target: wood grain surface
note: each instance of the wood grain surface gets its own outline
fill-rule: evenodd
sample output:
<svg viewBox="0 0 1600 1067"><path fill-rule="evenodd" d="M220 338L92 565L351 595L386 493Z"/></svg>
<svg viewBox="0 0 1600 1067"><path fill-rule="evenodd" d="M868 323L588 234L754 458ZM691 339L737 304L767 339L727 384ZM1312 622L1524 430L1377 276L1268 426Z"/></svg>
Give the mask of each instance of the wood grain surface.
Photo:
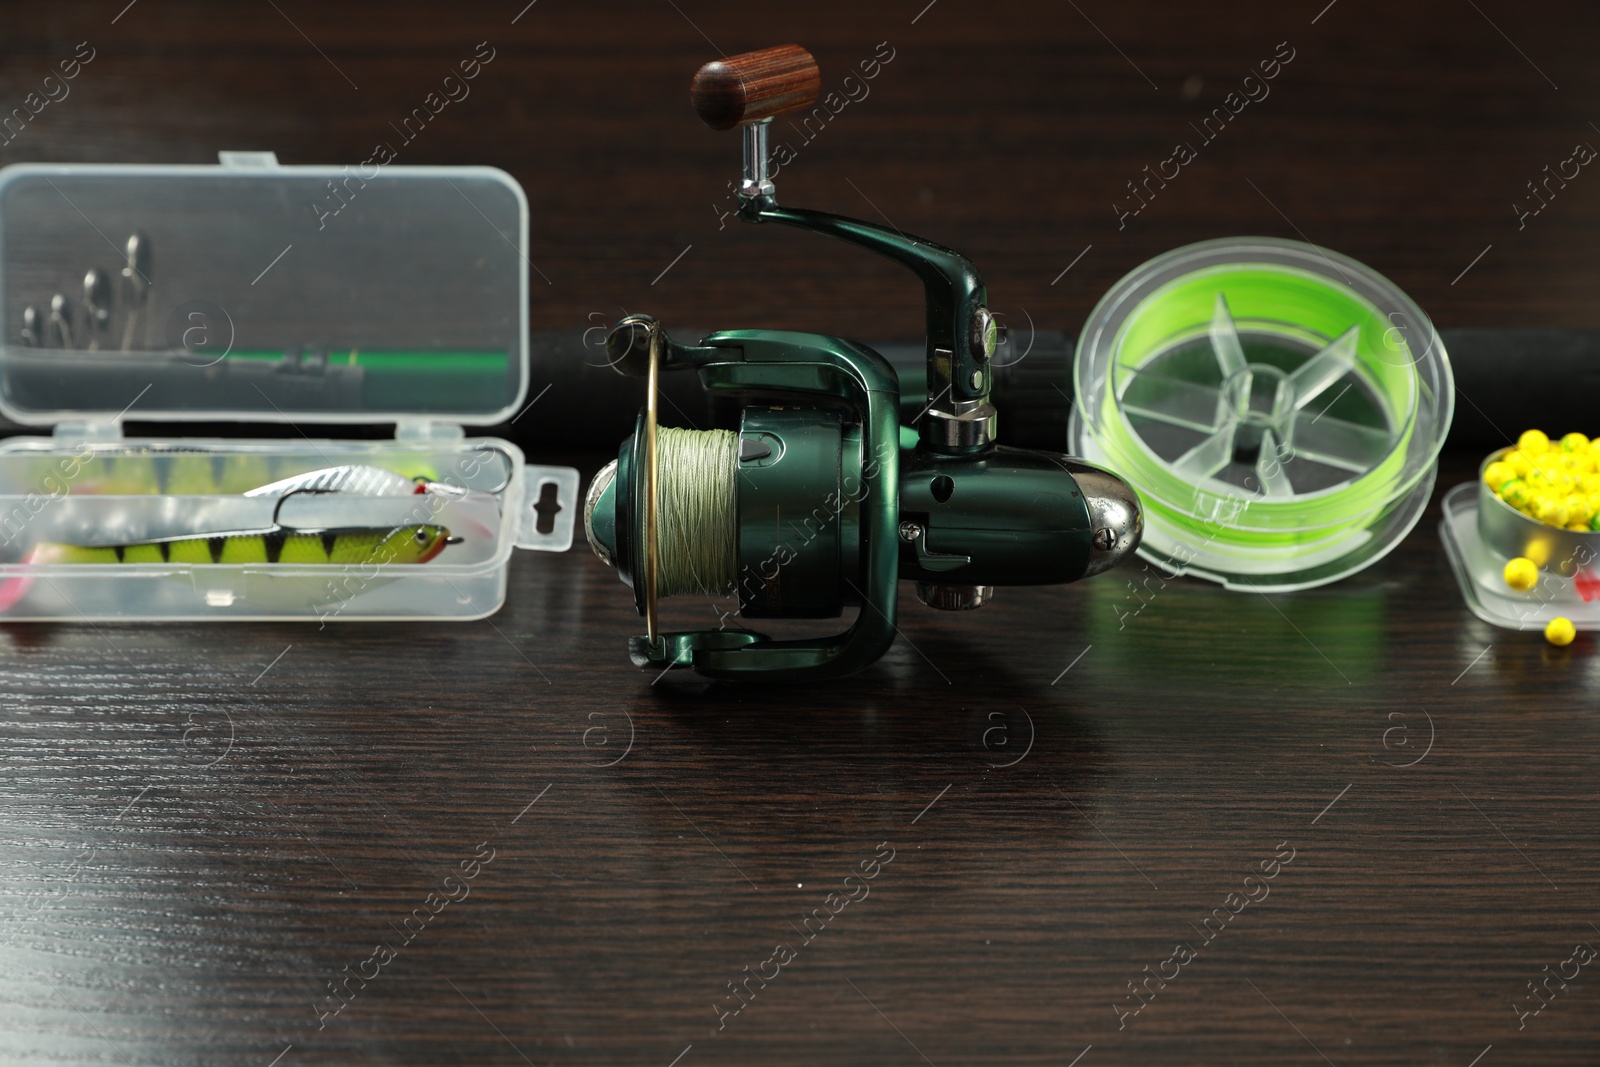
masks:
<svg viewBox="0 0 1600 1067"><path fill-rule="evenodd" d="M739 688L637 673L625 653L640 624L616 576L585 551L515 557L506 609L471 625L6 626L0 639L0 1062L26 1064L859 1064L1576 1065L1600 1061L1600 992L1575 945L1600 945L1595 637L1562 650L1479 623L1464 609L1438 542L1436 505L1397 551L1363 574L1319 590L1267 598L1150 577L1138 564L1074 587L1009 590L972 615L903 609L900 640L877 667L837 685ZM208 161L218 149L275 149L284 162L358 163L386 138L403 164L492 163L515 174L530 198L533 326L581 329L638 310L675 322L911 337L920 323L917 284L891 266L808 236L740 225L729 215L738 137L704 130L687 103L688 78L706 60L791 39L811 49L842 105L827 123L785 133L797 156L777 177L781 200L878 219L964 250L982 267L999 310L1072 331L1115 279L1150 256L1195 239L1253 232L1321 241L1393 277L1445 326L1596 326L1600 176L1527 189L1599 136L1596 10L1580 0L1181 4L911 2L761 6L726 2L425 4L18 1L0 8L0 115L20 106L87 39L95 58L3 145L0 160ZM483 43L494 58L410 141L392 129ZM1198 150L1135 216L1130 188L1182 141ZM1257 94L1208 141L1196 129L1232 92ZM716 626L714 610L672 601L669 622ZM1440 486L1467 478L1478 457L1450 455Z"/></svg>
<svg viewBox="0 0 1600 1067"><path fill-rule="evenodd" d="M691 104L705 123L714 130L726 130L743 123L778 117L813 105L820 91L820 71L810 53L796 45L778 45L772 47L708 62L697 71L690 85ZM822 121L831 121L834 113L831 109L819 116Z"/></svg>

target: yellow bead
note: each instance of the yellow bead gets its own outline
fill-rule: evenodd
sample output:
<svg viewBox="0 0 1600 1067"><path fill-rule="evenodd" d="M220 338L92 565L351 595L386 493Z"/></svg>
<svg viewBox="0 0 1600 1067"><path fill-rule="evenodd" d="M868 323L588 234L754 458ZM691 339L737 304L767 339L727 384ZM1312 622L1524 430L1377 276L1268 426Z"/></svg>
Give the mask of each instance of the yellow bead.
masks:
<svg viewBox="0 0 1600 1067"><path fill-rule="evenodd" d="M1531 471L1533 466L1532 458L1520 450L1514 449L1506 454L1502 461L1509 463L1520 477L1526 478Z"/></svg>
<svg viewBox="0 0 1600 1067"><path fill-rule="evenodd" d="M1569 518L1569 526L1581 529L1587 528L1588 524L1595 514L1594 508L1588 497L1580 494L1572 494L1567 497L1566 502Z"/></svg>
<svg viewBox="0 0 1600 1067"><path fill-rule="evenodd" d="M1491 489L1498 491L1500 487L1518 476L1511 465L1502 461L1498 461L1488 465L1485 469L1484 474L1485 481Z"/></svg>
<svg viewBox="0 0 1600 1067"><path fill-rule="evenodd" d="M1523 433L1518 440L1518 449L1532 457L1543 453L1549 449L1550 445L1548 436L1540 430L1532 429Z"/></svg>
<svg viewBox="0 0 1600 1067"><path fill-rule="evenodd" d="M1560 440L1562 451L1570 453L1587 449L1590 443L1588 437L1582 433L1572 432L1563 436Z"/></svg>
<svg viewBox="0 0 1600 1067"><path fill-rule="evenodd" d="M1497 492L1504 501L1514 507L1518 507L1528 499L1529 490L1526 482L1519 478L1514 478L1500 486Z"/></svg>
<svg viewBox="0 0 1600 1067"><path fill-rule="evenodd" d="M1503 570L1503 577L1507 586L1516 591L1525 592L1533 588L1537 583L1539 575L1538 567L1528 558L1518 557L1508 561Z"/></svg>
<svg viewBox="0 0 1600 1067"><path fill-rule="evenodd" d="M1556 617L1549 622L1545 628L1544 633L1545 638L1551 645L1564 646L1571 644L1576 635L1576 629L1572 621L1564 617Z"/></svg>
<svg viewBox="0 0 1600 1067"><path fill-rule="evenodd" d="M1535 517L1545 524L1560 527L1566 526L1569 520L1569 516L1565 500L1559 497L1547 496L1539 499L1534 510Z"/></svg>

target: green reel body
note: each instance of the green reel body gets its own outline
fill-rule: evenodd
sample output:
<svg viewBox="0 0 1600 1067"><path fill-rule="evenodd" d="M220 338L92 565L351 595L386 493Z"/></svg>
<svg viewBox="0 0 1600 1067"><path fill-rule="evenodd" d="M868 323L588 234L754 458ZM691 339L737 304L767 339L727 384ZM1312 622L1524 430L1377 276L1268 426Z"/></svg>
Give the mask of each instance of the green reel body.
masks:
<svg viewBox="0 0 1600 1067"><path fill-rule="evenodd" d="M1091 472L1063 455L998 446L979 457L954 459L907 449L901 456L900 577L928 585L1013 586L1069 583L1085 576L1092 558L1094 517L1077 478Z"/></svg>
<svg viewBox="0 0 1600 1067"><path fill-rule="evenodd" d="M724 58L701 68L690 91L697 111L712 129L741 128L744 157L738 216L746 222L799 228L865 249L913 271L924 288L927 400L902 434L900 379L882 356L855 342L818 334L757 330L719 332L694 345L675 344L649 316L629 315L608 335L607 349L618 372L648 378L647 403L633 435L590 487L584 521L592 548L631 586L648 633L629 642L632 660L644 668L689 667L711 678L786 681L835 677L869 666L895 639L898 581L913 580L923 603L942 609L978 608L998 585L1066 583L1105 570L1137 548L1143 516L1134 491L1112 474L1063 455L1006 448L996 444L992 360L1005 335L976 268L959 252L891 228L776 203L766 133L773 117L810 105L821 81L813 57L795 45ZM744 628L658 633L657 599L683 593L737 598L742 618L832 618L857 608L850 628L833 636L781 641ZM657 426L658 374L695 369L707 390L742 409L738 430L691 431Z"/></svg>
<svg viewBox="0 0 1600 1067"><path fill-rule="evenodd" d="M747 629L670 633L633 638L631 657L640 667L688 666L711 678L733 678L754 675L776 681L844 675L874 662L894 639L898 556L895 539L899 491L898 388L893 368L872 350L842 339L777 331L733 331L715 334L694 348L670 346L665 370L696 367L707 389L746 404L741 423L735 512L703 519L737 524L737 556L732 574L707 575L702 591L738 594L741 613L749 617L832 618L850 604L862 608L855 622L845 633L818 639L776 641ZM602 558L609 556L633 591L641 615L646 611L647 542L644 536L646 440L642 414L639 429L620 448L614 476L589 503L591 541Z"/></svg>
<svg viewBox="0 0 1600 1067"><path fill-rule="evenodd" d="M753 631L726 629L635 637L629 646L635 665L660 669L685 665L711 678L814 679L848 674L876 660L894 639L899 579L940 590L1071 582L1092 570L1096 516L1079 482L1099 473L1060 455L999 447L969 456L942 455L900 446L898 381L885 359L860 344L821 335L758 330L717 333L695 347L668 345L667 369L695 366L707 387L743 405L731 514L697 516L700 524L735 523L737 550L732 573L701 574L696 592L737 596L742 618L836 618L848 607L860 608L852 627L833 637L779 642ZM614 473L590 499L587 528L597 553L613 562L646 613L645 463L643 414L639 426L620 449Z"/></svg>

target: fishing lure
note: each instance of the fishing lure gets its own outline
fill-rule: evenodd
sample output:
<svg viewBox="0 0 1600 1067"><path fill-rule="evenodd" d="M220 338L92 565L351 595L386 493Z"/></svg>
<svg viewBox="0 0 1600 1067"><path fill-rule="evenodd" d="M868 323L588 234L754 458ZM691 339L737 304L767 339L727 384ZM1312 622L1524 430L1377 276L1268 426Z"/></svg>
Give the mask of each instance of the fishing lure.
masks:
<svg viewBox="0 0 1600 1067"><path fill-rule="evenodd" d="M415 523L397 526L301 528L284 525L278 520L278 512L290 497L300 493L332 492L328 489L292 488L277 497L270 526L260 529L191 534L107 544L38 543L22 558L23 572L0 579L0 612L9 611L29 593L34 581L32 566L54 564L114 565L127 563L182 564L235 564L380 566L388 564L423 564L435 559L449 546L465 541L441 524Z"/></svg>
<svg viewBox="0 0 1600 1067"><path fill-rule="evenodd" d="M351 464L321 469L293 476L247 491L243 495L249 497L269 497L305 491L318 492L338 492L359 495L412 495L431 494L449 496L464 496L468 491L461 487L433 481L423 477L408 477L386 468L369 465Z"/></svg>
<svg viewBox="0 0 1600 1067"><path fill-rule="evenodd" d="M224 564L325 564L342 565L373 563L420 564L436 558L447 546L463 542L445 527L428 523L395 527L356 527L304 530L281 526L261 530L192 535L106 545L73 545L45 542L37 544L28 562L76 564L155 563Z"/></svg>
<svg viewBox="0 0 1600 1067"><path fill-rule="evenodd" d="M337 492L326 488L292 488L277 497L270 526L259 529L193 534L101 545L79 545L45 542L35 545L27 563L106 564L137 563L346 565L376 563L420 564L432 560L447 547L464 541L443 525L427 523L369 527L351 526L303 529L282 524L278 516L284 504L294 495Z"/></svg>
<svg viewBox="0 0 1600 1067"><path fill-rule="evenodd" d="M204 449L167 445L142 445L96 450L79 458L88 471L74 482L75 495L215 495L276 496L298 489L324 489L362 495L409 495L427 493L451 496L466 495L464 488L436 481L434 471L425 464L413 464L407 472L369 464L344 464L275 479L287 461L253 453L220 453Z"/></svg>

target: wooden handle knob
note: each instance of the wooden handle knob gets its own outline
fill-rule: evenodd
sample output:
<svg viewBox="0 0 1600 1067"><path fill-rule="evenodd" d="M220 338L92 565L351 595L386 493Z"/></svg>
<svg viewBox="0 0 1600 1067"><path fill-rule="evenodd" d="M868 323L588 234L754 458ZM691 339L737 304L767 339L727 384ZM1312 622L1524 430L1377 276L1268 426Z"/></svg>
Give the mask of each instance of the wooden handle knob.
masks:
<svg viewBox="0 0 1600 1067"><path fill-rule="evenodd" d="M705 64L696 74L691 85L691 103L699 116L711 129L724 130L809 107L816 101L820 91L820 70L813 56L801 46L789 44L741 54Z"/></svg>

